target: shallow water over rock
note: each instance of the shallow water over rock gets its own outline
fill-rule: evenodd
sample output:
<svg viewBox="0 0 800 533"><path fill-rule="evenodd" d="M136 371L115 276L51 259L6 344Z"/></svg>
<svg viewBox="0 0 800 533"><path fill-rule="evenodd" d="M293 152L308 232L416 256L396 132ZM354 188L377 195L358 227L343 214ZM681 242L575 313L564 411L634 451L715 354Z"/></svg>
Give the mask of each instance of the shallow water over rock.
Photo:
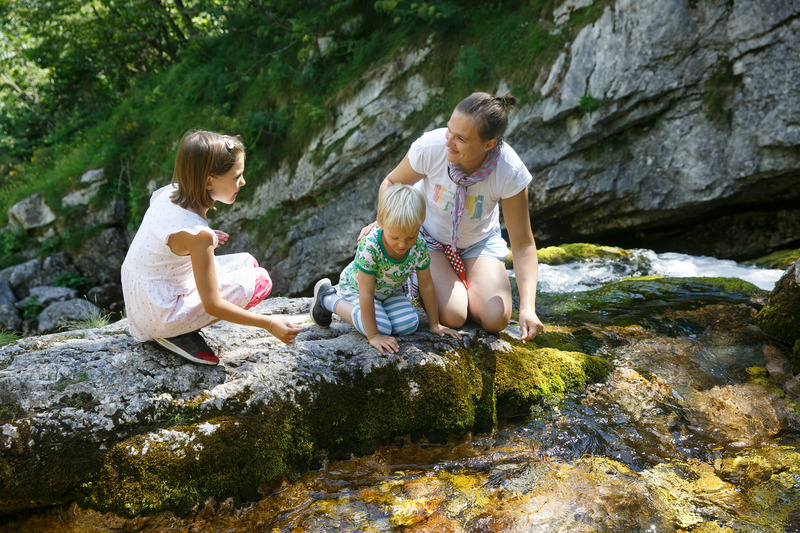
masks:
<svg viewBox="0 0 800 533"><path fill-rule="evenodd" d="M500 421L494 432L452 439L444 444L400 438L369 455L336 462L321 458L323 468L263 489L264 498L256 503L210 501L188 518L164 515L125 520L73 507L29 520L19 531L121 531L264 532L343 531L380 532L413 531L726 532L796 531L800 512L800 409L788 349L764 335L752 321L765 296L763 292L727 288L699 280L649 280L645 278L609 284L569 296L542 293L542 306L547 330L532 343L543 347L557 344L608 359L615 367L607 380L578 393L557 397L515 417Z"/></svg>

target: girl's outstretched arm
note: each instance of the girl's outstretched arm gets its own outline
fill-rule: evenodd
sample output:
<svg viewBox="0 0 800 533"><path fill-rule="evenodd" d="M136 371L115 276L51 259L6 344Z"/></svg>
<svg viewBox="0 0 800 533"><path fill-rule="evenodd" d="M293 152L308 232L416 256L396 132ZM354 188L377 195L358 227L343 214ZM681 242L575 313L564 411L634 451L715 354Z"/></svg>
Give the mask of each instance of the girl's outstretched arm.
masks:
<svg viewBox="0 0 800 533"><path fill-rule="evenodd" d="M173 252L179 255L189 255L191 259L194 277L202 303L207 313L219 319L239 324L263 328L285 343L291 344L301 329L294 326L285 320L255 313L241 308L223 299L219 292L214 259L214 239L210 232L202 231L195 235L185 232L179 232L170 236L168 243Z"/></svg>
<svg viewBox="0 0 800 533"><path fill-rule="evenodd" d="M440 324L438 316L438 305L435 288L430 271L430 267L423 270L417 270L417 275L420 293L425 310L429 320L431 332L441 336L448 335L457 339L461 339L461 335L456 331Z"/></svg>

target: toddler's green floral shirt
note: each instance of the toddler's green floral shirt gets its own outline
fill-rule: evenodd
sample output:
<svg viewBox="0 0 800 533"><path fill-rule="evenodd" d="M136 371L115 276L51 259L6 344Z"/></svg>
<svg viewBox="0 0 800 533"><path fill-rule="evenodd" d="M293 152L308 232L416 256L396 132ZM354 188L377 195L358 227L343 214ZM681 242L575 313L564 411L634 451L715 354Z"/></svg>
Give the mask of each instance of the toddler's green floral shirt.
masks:
<svg viewBox="0 0 800 533"><path fill-rule="evenodd" d="M342 271L339 284L340 289L356 294L358 293L358 270L375 275L375 300L383 301L398 291L411 273L417 270L423 270L429 267L430 261L427 244L419 237L415 243L407 252L405 257L402 261L393 260L385 250L382 243L382 229L374 228L370 233L359 241L358 247L354 260Z"/></svg>

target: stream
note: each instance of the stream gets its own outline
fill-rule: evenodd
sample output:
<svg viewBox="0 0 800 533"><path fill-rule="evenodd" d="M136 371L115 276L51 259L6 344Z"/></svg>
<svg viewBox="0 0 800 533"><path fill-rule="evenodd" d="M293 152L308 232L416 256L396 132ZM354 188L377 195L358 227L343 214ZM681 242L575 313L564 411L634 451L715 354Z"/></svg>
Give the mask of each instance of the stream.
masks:
<svg viewBox="0 0 800 533"><path fill-rule="evenodd" d="M597 354L613 362L614 370L606 381L551 400L527 413L503 419L491 433L467 435L443 443L398 441L378 448L372 455L322 463L322 468L285 481L256 503L211 502L189 519L162 515L115 526L98 514L73 507L29 521L24 531L89 531L276 532L497 532L800 532L800 384L794 379L786 348L771 342L753 323L754 306L736 299L712 298L686 305L662 294L655 307L641 306L646 315L631 319L631 310L608 309L570 321L542 314L548 332L590 339ZM769 292L783 273L716 259L640 250L624 261L599 261L540 267L540 295L588 292L627 277L658 275L673 277L738 277Z"/></svg>

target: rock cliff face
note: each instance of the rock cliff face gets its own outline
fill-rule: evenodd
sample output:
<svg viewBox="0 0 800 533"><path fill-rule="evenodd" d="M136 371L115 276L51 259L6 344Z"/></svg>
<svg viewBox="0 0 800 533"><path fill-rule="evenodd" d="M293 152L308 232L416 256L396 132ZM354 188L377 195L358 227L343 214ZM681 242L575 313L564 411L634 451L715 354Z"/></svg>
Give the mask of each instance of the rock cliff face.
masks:
<svg viewBox="0 0 800 533"><path fill-rule="evenodd" d="M800 149L800 88L793 78L800 69L800 3L789 1L737 0L725 3L664 0L652 3L619 0L595 22L583 29L533 87L540 98L522 104L512 116L507 139L535 175L530 190L531 219L539 243L596 242L737 258L752 256L797 243L800 232ZM262 259L275 271L277 288L288 294L306 293L320 275L336 276L352 256L354 239L362 225L374 218L377 184L397 164L419 131L403 130L404 119L412 112L421 110L430 95L440 92L442 87L429 87L416 72L432 49L414 51L383 68L341 108L336 121L318 135L296 167L285 166L247 202L221 214L221 223L240 236L231 243L243 249L265 249ZM300 210L296 200L325 194L325 201ZM285 235L263 235L266 226L291 228ZM444 126L447 116L431 116L427 128Z"/></svg>

